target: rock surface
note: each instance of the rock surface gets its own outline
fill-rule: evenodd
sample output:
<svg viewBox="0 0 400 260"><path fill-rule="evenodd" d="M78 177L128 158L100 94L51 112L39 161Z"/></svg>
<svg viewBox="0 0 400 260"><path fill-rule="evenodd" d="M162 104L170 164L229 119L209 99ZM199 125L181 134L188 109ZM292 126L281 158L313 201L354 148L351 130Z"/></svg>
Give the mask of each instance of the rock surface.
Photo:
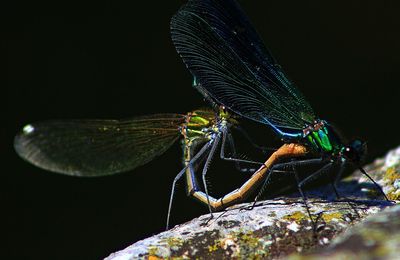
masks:
<svg viewBox="0 0 400 260"><path fill-rule="evenodd" d="M310 220L302 200L294 197L282 197L257 203L254 209L248 211L249 204L240 204L223 211L214 214L214 218L210 220L209 214L201 216L170 230L137 242L123 250L112 254L105 259L157 259L161 258L206 259L240 259L244 258L253 259L285 258L296 259L326 257L332 259L347 257L362 256L366 259L385 258L394 260L400 244L400 205L382 200L374 187L360 172L356 172L341 183L339 192L347 199L336 201L330 201L327 190L332 193L330 188L322 187L308 193L308 203L314 223ZM367 172L381 185L384 191L390 199L396 201L400 199L400 147L366 167Z"/></svg>
<svg viewBox="0 0 400 260"><path fill-rule="evenodd" d="M288 258L291 259L321 259L322 256L326 259L399 259L400 237L400 205L396 205L381 212L370 216L361 222L348 229L342 234L336 237L328 247L318 250L313 253L300 256L298 255L293 255Z"/></svg>

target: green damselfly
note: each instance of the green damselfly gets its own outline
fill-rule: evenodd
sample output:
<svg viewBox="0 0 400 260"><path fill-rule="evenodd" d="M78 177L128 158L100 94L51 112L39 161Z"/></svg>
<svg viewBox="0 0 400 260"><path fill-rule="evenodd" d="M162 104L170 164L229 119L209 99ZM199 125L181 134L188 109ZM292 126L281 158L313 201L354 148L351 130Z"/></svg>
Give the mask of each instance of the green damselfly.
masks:
<svg viewBox="0 0 400 260"><path fill-rule="evenodd" d="M195 77L202 92L214 102L223 106L241 116L268 126L287 144L295 144L304 148L302 153L286 155L292 160L286 162L278 161L269 169L266 177L263 181L262 188L268 183L274 172L290 167L295 174L298 184L298 189L306 205L306 200L302 188L305 184L329 171L337 165L340 169L336 176L333 186L337 195L336 183L341 177L344 167L350 164L354 165L373 182L382 195L388 200L382 189L366 172L361 166L362 161L366 153L366 143L357 139L347 142L342 138L330 123L319 118L301 93L284 72L282 68L265 46L242 9L235 0L189 0L173 17L171 21L171 37L177 51L191 73ZM297 177L296 168L303 165L321 165L320 169L301 180Z"/></svg>

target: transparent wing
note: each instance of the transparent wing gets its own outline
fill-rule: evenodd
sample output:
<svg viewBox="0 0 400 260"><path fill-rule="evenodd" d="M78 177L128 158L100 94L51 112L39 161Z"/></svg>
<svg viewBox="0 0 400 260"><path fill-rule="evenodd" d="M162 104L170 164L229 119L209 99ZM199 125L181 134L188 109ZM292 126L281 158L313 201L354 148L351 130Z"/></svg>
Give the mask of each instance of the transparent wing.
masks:
<svg viewBox="0 0 400 260"><path fill-rule="evenodd" d="M171 34L174 45L188 68L202 87L217 101L240 115L265 124L272 124L277 127L293 129L302 129L304 125L312 122L315 118L313 110L292 82L287 78L282 69L265 47L255 30L242 10L234 0L189 0L171 20Z"/></svg>
<svg viewBox="0 0 400 260"><path fill-rule="evenodd" d="M185 122L185 115L169 114L157 114L149 116L138 117L127 120L67 120L40 122L28 125L15 137L14 146L16 151L22 158L39 167L54 172L78 176L95 176L108 175L133 169L150 161L155 157L165 152L177 139L180 135L179 126Z"/></svg>

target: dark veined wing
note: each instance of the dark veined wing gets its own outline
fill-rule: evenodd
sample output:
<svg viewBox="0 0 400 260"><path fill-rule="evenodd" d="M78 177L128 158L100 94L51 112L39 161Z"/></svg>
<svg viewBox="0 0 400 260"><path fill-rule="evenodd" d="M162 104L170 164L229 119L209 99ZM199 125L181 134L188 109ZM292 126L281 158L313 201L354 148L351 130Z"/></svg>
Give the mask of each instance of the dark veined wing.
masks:
<svg viewBox="0 0 400 260"><path fill-rule="evenodd" d="M155 157L165 152L177 139L180 135L179 126L185 122L185 115L171 114L154 114L156 115L138 117L127 120L71 120L45 121L27 125L15 138L14 145L16 151L22 158L39 167L54 172L77 176L97 176L108 175L133 169L150 161Z"/></svg>
<svg viewBox="0 0 400 260"><path fill-rule="evenodd" d="M171 20L171 34L174 45L188 68L199 83L215 100L240 115L265 124L272 124L276 127L301 130L305 125L314 121L315 116L311 107L305 100L303 96L294 85L285 75L282 69L268 51L259 36L238 4L233 0L189 0L177 13Z"/></svg>

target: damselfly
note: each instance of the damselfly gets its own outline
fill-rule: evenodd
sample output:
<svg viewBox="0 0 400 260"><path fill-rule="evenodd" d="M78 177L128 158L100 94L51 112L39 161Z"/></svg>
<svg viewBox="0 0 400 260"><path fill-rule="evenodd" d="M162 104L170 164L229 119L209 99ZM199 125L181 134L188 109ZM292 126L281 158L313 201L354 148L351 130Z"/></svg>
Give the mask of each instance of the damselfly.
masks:
<svg viewBox="0 0 400 260"><path fill-rule="evenodd" d="M230 131L231 127L239 128L238 123L223 107L217 107L216 111L209 109L201 109L185 114L158 114L141 116L125 120L63 120L45 121L26 125L15 138L14 145L16 152L25 160L48 171L75 176L88 177L111 175L116 173L129 171L152 160L163 153L181 137L184 151L184 167L177 175L173 183L168 212L167 228L168 225L176 182L186 173L187 187L187 193L205 203L210 205L208 197L204 195L196 180L194 169L207 156L202 172L202 176L204 188L208 194L205 176L212 158L222 139L220 157L225 160L234 161L239 169L239 163L259 163L225 156L225 145L228 144L233 155L236 154L232 135Z"/></svg>
<svg viewBox="0 0 400 260"><path fill-rule="evenodd" d="M296 167L303 165L321 164L321 168L302 180L298 180L298 188L306 204L302 188L306 183L328 171L332 166L337 166L342 170L338 171L334 187L336 192L336 181L341 178L342 171L347 164L353 164L374 183L385 198L387 198L380 186L369 176L361 166L362 160L366 152L366 143L357 139L347 143L337 132L330 123L317 117L313 110L300 92L288 78L281 67L264 45L261 39L240 7L234 0L189 0L177 13L171 20L171 31L172 39L177 51L205 94L215 102L241 116L269 126L285 143L303 147L302 153L286 156L298 159L287 162L276 162L268 171L269 173L263 181L263 188L273 173L280 169L291 167L295 173L297 179Z"/></svg>

